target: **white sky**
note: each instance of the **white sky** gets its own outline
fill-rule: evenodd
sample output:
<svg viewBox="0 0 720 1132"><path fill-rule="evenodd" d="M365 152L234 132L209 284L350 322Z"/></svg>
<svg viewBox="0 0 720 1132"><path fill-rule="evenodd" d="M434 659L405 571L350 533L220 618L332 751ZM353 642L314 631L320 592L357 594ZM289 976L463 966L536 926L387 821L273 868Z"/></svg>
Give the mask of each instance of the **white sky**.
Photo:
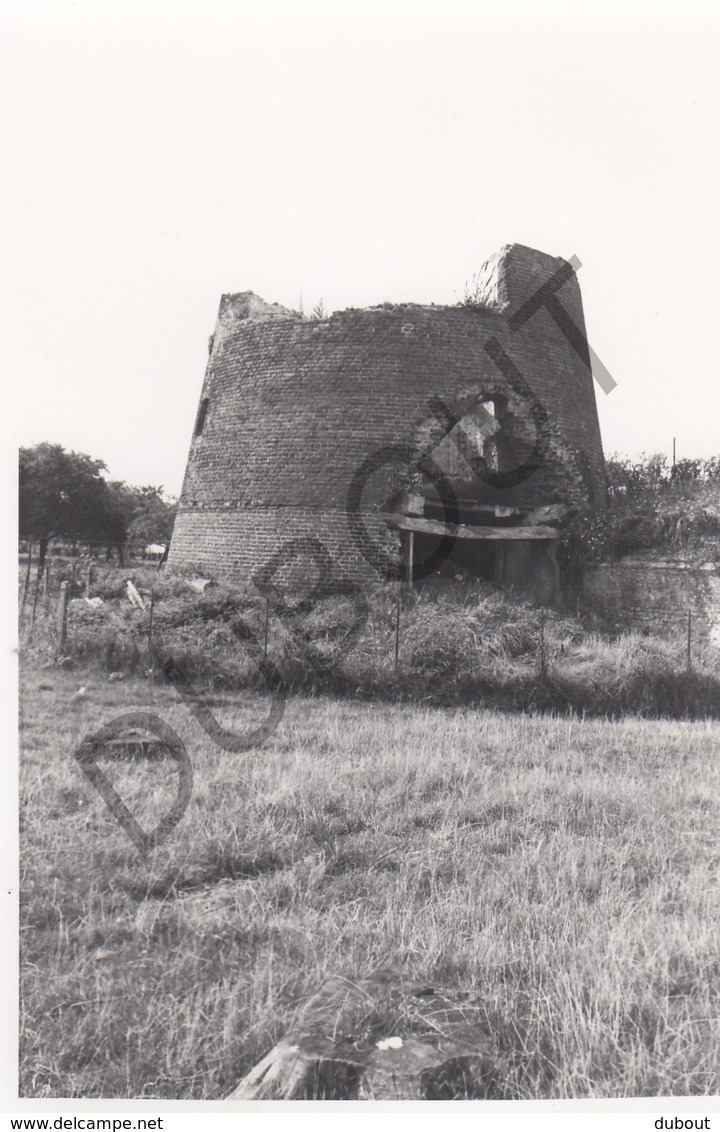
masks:
<svg viewBox="0 0 720 1132"><path fill-rule="evenodd" d="M309 311L321 297L327 310L387 301L455 302L482 261L504 243L517 241L564 257L578 255L589 340L619 385L609 396L597 389L606 452L669 451L677 435L679 457L717 454L720 397L715 349L720 251L718 140L720 136L719 17L709 5L586 6L434 3L334 4L165 3L5 0L0 6L5 184L2 303L18 444L51 440L104 459L113 477L179 490L220 293L252 289L264 298Z"/></svg>

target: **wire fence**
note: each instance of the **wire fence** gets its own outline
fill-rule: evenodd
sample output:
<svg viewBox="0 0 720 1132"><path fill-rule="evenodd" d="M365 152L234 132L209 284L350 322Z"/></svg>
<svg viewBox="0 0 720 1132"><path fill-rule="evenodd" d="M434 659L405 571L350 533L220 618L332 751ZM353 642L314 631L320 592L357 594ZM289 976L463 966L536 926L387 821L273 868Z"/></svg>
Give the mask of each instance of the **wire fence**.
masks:
<svg viewBox="0 0 720 1132"><path fill-rule="evenodd" d="M96 562L79 560L56 562L48 558L41 569L29 559L21 570L19 589L20 644L29 644L41 633L59 649L73 649L73 602L80 601L100 612L103 607L111 610L118 601L108 603L94 594L94 583L103 579L103 569ZM706 621L690 607L677 610L676 632L672 636L682 649L685 669L690 673L708 629ZM151 651L155 632L156 596L154 589L139 591L128 578L126 596L120 600L121 604L130 602L144 618L148 651ZM538 609L535 630L536 635L535 656L538 675L546 679L552 666L554 652L551 637L548 610ZM390 638L390 666L396 673L403 669L406 614L402 601L398 596L394 605ZM260 634L263 656L267 660L273 642L274 630L270 601L263 602L262 624Z"/></svg>

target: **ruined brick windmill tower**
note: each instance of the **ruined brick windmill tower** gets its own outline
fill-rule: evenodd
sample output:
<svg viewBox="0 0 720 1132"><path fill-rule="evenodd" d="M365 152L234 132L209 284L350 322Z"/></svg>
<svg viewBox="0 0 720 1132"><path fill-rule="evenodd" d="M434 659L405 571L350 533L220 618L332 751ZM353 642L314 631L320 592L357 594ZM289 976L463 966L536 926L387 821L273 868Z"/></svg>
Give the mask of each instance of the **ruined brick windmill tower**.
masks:
<svg viewBox="0 0 720 1132"><path fill-rule="evenodd" d="M567 262L519 245L508 245L482 267L471 303L449 307L397 304L346 310L317 320L263 301L251 292L223 295L200 399L169 557L170 566L194 564L219 576L246 580L288 544L293 560L306 544L316 559L318 542L331 555L334 578L408 577L487 578L552 601L558 591L557 542L564 517L572 511L602 505L605 493L604 461L577 277ZM553 300L560 303L568 319L552 318Z"/></svg>

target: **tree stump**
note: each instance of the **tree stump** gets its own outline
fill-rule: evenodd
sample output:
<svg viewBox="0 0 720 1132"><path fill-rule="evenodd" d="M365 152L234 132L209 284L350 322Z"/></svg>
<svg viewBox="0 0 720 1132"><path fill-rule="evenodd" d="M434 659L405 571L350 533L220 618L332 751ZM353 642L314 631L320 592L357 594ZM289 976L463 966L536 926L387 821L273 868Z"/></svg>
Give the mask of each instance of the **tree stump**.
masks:
<svg viewBox="0 0 720 1132"><path fill-rule="evenodd" d="M284 1037L240 1082L228 1100L284 1099L363 1099L436 1100L500 1098L504 1095L499 1084L500 1057L482 1019L480 1007L456 991L438 990L389 971L381 971L357 981L333 976L301 1009Z"/></svg>

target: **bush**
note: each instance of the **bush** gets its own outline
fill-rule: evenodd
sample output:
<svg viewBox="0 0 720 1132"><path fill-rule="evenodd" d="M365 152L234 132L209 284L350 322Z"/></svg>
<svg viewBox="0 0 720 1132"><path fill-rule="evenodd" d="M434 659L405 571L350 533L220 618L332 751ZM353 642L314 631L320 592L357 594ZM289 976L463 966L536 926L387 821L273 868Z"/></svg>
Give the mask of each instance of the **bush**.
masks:
<svg viewBox="0 0 720 1132"><path fill-rule="evenodd" d="M606 536L612 550L621 553L658 547L686 547L692 543L716 540L720 532L720 458L701 460L681 460L673 468L663 456L643 457L637 461L615 458L607 462L609 486L609 505Z"/></svg>

